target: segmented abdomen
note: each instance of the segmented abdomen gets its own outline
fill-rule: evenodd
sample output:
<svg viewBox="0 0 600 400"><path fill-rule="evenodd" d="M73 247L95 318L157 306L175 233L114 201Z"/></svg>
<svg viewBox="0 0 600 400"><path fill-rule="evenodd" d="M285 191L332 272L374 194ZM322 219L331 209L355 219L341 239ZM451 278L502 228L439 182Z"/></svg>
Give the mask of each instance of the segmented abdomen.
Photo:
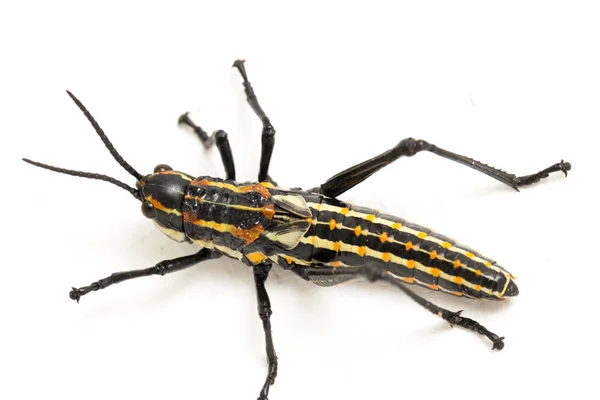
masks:
<svg viewBox="0 0 600 400"><path fill-rule="evenodd" d="M407 283L422 285L434 290L439 290L459 296L502 299L511 278L510 274L491 260L449 238L433 232L429 229L406 221L400 218L370 209L347 204L337 200L315 195L305 197L308 205L313 213L312 226L293 253L299 258L311 263L331 266L339 268L361 266L367 263L385 269L388 274Z"/></svg>

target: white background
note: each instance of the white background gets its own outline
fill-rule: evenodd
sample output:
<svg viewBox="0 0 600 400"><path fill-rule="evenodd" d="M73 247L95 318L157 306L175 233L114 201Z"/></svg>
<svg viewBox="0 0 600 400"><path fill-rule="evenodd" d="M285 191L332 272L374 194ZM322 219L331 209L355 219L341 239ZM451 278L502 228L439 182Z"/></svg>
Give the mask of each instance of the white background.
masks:
<svg viewBox="0 0 600 400"><path fill-rule="evenodd" d="M417 291L451 310L459 309L507 338L504 351L492 352L488 341L462 329L451 329L391 286L365 283L322 289L276 269L267 283L274 310L272 325L281 368L269 399L444 399L564 396L590 399L597 371L598 257L597 161L600 105L599 14L592 2L453 2L402 4L326 5L322 2L239 4L227 2L83 4L55 1L1 6L0 124L2 160L2 234L0 396L4 399L256 399L266 373L263 332L256 310L252 275L244 265L227 259L210 262L170 276L138 279L86 296L78 306L67 297L71 286L82 286L120 270L147 268L159 261L194 252L194 247L171 242L140 214L140 205L122 190L105 183L63 176L26 165L19 157L115 176L133 185L135 180L115 163L63 89L71 89L92 112L125 159L144 174L161 162L195 175L224 175L217 150L206 152L194 135L175 126L178 115L189 109L206 130L224 129L229 133L240 181L257 178L261 124L246 104L239 75L230 67L235 58L243 58L261 103L278 131L270 172L282 187L313 187L345 168L388 149L407 136L417 137L519 174L532 173L564 159L574 164L567 180L559 173L538 186L517 192L479 173L430 154L399 160L340 198L396 214L453 237L491 257L517 275L521 294L507 303L476 302L422 290Z"/></svg>

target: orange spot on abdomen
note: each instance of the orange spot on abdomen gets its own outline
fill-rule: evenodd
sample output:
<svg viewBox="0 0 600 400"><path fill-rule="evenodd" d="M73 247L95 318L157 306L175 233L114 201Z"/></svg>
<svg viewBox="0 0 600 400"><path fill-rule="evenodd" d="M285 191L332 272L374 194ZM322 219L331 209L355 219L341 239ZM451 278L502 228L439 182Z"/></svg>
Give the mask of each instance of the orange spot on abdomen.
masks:
<svg viewBox="0 0 600 400"><path fill-rule="evenodd" d="M354 232L356 236L360 236L362 231L362 229L360 225L358 225L354 230Z"/></svg>

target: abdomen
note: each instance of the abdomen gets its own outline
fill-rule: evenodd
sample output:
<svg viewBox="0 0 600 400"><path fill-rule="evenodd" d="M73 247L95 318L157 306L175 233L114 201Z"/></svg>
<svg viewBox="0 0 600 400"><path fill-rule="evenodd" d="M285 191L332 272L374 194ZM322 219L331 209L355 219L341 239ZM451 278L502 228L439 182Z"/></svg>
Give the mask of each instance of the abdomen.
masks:
<svg viewBox="0 0 600 400"><path fill-rule="evenodd" d="M313 214L312 225L297 247L289 253L287 261L292 261L303 264L325 265L337 268L362 266L366 264L384 269L393 277L409 284L417 284L456 295L477 298L501 299L506 295L511 295L507 290L513 277L493 261L447 237L435 233L430 229L408 222L401 218L379 212L375 210L347 204L337 200L317 195L306 195L305 199Z"/></svg>

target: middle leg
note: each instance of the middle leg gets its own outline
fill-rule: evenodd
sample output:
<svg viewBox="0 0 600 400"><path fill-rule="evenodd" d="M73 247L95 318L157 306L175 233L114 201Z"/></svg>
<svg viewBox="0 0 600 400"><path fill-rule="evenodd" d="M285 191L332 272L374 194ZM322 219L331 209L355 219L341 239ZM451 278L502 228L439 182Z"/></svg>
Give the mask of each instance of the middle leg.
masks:
<svg viewBox="0 0 600 400"><path fill-rule="evenodd" d="M222 130L216 131L210 136L199 126L194 123L187 112L180 116L178 121L179 125L185 125L190 127L202 142L206 149L209 149L215 142L220 154L226 173L226 178L228 179L235 180L235 167L232 153L227 133Z"/></svg>
<svg viewBox="0 0 600 400"><path fill-rule="evenodd" d="M272 314L270 300L265 287L265 283L271 268L271 264L258 264L253 267L254 278L258 304L258 312L259 316L262 321L265 336L268 365L268 374L259 396L258 400L267 400L270 387L275 381L278 366L276 353L274 347L271 328L270 318Z"/></svg>
<svg viewBox="0 0 600 400"><path fill-rule="evenodd" d="M261 140L262 144L260 166L258 178L259 182L267 181L271 182L268 172L275 141L275 130L269 119L258 102L258 101L253 88L248 79L244 64L244 60L236 60L233 65L240 73L243 79L243 83L248 102L255 113L261 120L263 127Z"/></svg>

